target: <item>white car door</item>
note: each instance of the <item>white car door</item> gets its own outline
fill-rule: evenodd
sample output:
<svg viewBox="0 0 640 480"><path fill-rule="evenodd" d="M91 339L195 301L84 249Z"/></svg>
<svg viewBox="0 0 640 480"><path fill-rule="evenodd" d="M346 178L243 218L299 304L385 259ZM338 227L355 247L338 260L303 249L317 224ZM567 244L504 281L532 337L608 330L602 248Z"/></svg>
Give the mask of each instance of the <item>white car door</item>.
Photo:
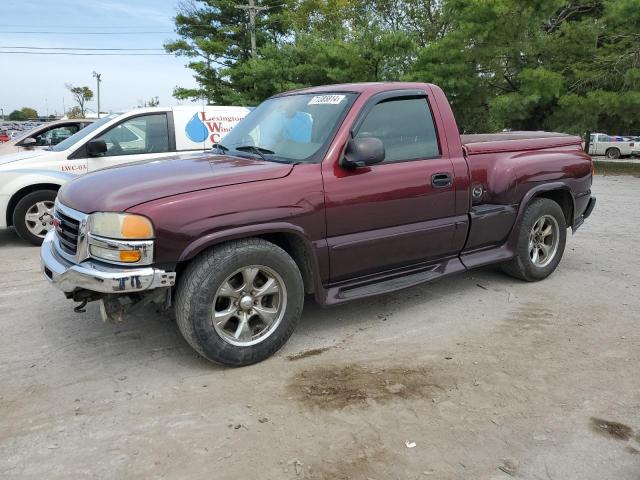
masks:
<svg viewBox="0 0 640 480"><path fill-rule="evenodd" d="M121 164L167 157L176 154L169 128L166 111L141 115L129 118L109 129L92 140L104 140L108 150L100 156L89 156L88 161L88 171L92 171Z"/></svg>
<svg viewBox="0 0 640 480"><path fill-rule="evenodd" d="M605 135L599 134L598 136L597 134L596 145L596 155L604 155L607 146L607 138Z"/></svg>

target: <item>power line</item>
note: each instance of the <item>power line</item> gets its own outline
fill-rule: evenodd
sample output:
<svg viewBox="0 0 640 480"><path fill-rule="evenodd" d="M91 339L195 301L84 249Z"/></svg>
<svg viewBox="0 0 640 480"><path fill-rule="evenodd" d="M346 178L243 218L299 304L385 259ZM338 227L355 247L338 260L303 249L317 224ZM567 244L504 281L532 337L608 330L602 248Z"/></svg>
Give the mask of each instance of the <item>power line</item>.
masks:
<svg viewBox="0 0 640 480"><path fill-rule="evenodd" d="M20 46L0 46L0 48L9 49L18 49L41 50L68 50L77 51L75 50L84 51L164 51L164 48L94 48L72 47L42 47Z"/></svg>
<svg viewBox="0 0 640 480"><path fill-rule="evenodd" d="M66 52L51 52L17 51L0 51L0 55L3 54L11 54L34 55L60 55L83 56L172 56L168 53L94 53Z"/></svg>
<svg viewBox="0 0 640 480"><path fill-rule="evenodd" d="M0 27L5 28L48 28L46 29L53 28L104 28L108 29L115 28L113 29L126 28L149 28L150 25L87 25L73 25L69 24L63 25L43 25L41 26L29 24L0 24Z"/></svg>
<svg viewBox="0 0 640 480"><path fill-rule="evenodd" d="M129 35L152 34L173 34L173 31L140 31L118 32L66 32L44 31L0 31L0 35L7 34L45 34L68 35Z"/></svg>

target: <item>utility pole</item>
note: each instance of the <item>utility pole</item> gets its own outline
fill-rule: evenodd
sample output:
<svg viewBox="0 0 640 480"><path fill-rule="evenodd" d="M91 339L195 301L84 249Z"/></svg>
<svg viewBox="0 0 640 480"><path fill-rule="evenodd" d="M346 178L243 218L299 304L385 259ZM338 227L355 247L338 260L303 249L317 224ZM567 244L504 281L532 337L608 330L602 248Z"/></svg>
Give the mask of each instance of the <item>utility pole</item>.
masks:
<svg viewBox="0 0 640 480"><path fill-rule="evenodd" d="M100 118L100 92L101 74L100 74L95 71L93 71L93 77L96 78L97 82L97 116L99 120Z"/></svg>
<svg viewBox="0 0 640 480"><path fill-rule="evenodd" d="M251 37L251 53L252 57L256 57L256 14L257 12L266 10L270 7L264 6L255 6L255 0L248 0L249 5L234 5L240 9L247 10L249 13L250 35Z"/></svg>

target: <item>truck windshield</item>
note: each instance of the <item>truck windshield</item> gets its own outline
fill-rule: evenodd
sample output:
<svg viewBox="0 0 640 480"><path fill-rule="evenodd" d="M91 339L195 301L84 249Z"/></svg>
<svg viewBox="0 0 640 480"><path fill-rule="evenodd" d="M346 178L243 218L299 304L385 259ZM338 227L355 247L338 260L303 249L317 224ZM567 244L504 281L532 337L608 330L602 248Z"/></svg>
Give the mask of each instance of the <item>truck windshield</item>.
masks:
<svg viewBox="0 0 640 480"><path fill-rule="evenodd" d="M120 114L111 114L99 120L80 130L63 141L51 147L50 150L58 152L66 150L105 124L116 118Z"/></svg>
<svg viewBox="0 0 640 480"><path fill-rule="evenodd" d="M355 93L333 93L331 94L296 94L268 99L260 105L229 132L218 146L221 151L235 151L260 157L267 160L296 163L301 162L314 162L321 156L355 98Z"/></svg>

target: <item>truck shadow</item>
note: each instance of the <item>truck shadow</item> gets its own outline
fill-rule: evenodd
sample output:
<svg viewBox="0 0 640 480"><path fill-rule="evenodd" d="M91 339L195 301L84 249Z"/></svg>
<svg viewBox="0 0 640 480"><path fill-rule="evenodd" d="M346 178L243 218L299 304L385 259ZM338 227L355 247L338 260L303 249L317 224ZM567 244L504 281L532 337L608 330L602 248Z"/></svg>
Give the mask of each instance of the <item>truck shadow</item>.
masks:
<svg viewBox="0 0 640 480"><path fill-rule="evenodd" d="M90 303L84 313L76 314L70 309L45 326L45 330L53 329L50 338L54 338L60 326L66 333L65 337L76 339L69 345L60 345L65 362L71 364L109 359L115 360L120 369L140 368L149 365L183 374L187 370L191 376L227 369L226 367L210 363L194 352L181 335L175 322L168 315L159 313L155 307L148 307L132 315L126 322L117 325L102 322L97 303ZM344 342L359 331L380 328L395 322L401 328L407 317L418 311L425 325L437 320L437 310L430 314L430 305L449 297L458 302L462 297L469 300L486 296L488 290L504 290L502 283L513 282L490 266L430 283L391 293L327 308L320 307L310 298L306 300L301 321L288 343L274 357L283 359L302 349L313 349Z"/></svg>

